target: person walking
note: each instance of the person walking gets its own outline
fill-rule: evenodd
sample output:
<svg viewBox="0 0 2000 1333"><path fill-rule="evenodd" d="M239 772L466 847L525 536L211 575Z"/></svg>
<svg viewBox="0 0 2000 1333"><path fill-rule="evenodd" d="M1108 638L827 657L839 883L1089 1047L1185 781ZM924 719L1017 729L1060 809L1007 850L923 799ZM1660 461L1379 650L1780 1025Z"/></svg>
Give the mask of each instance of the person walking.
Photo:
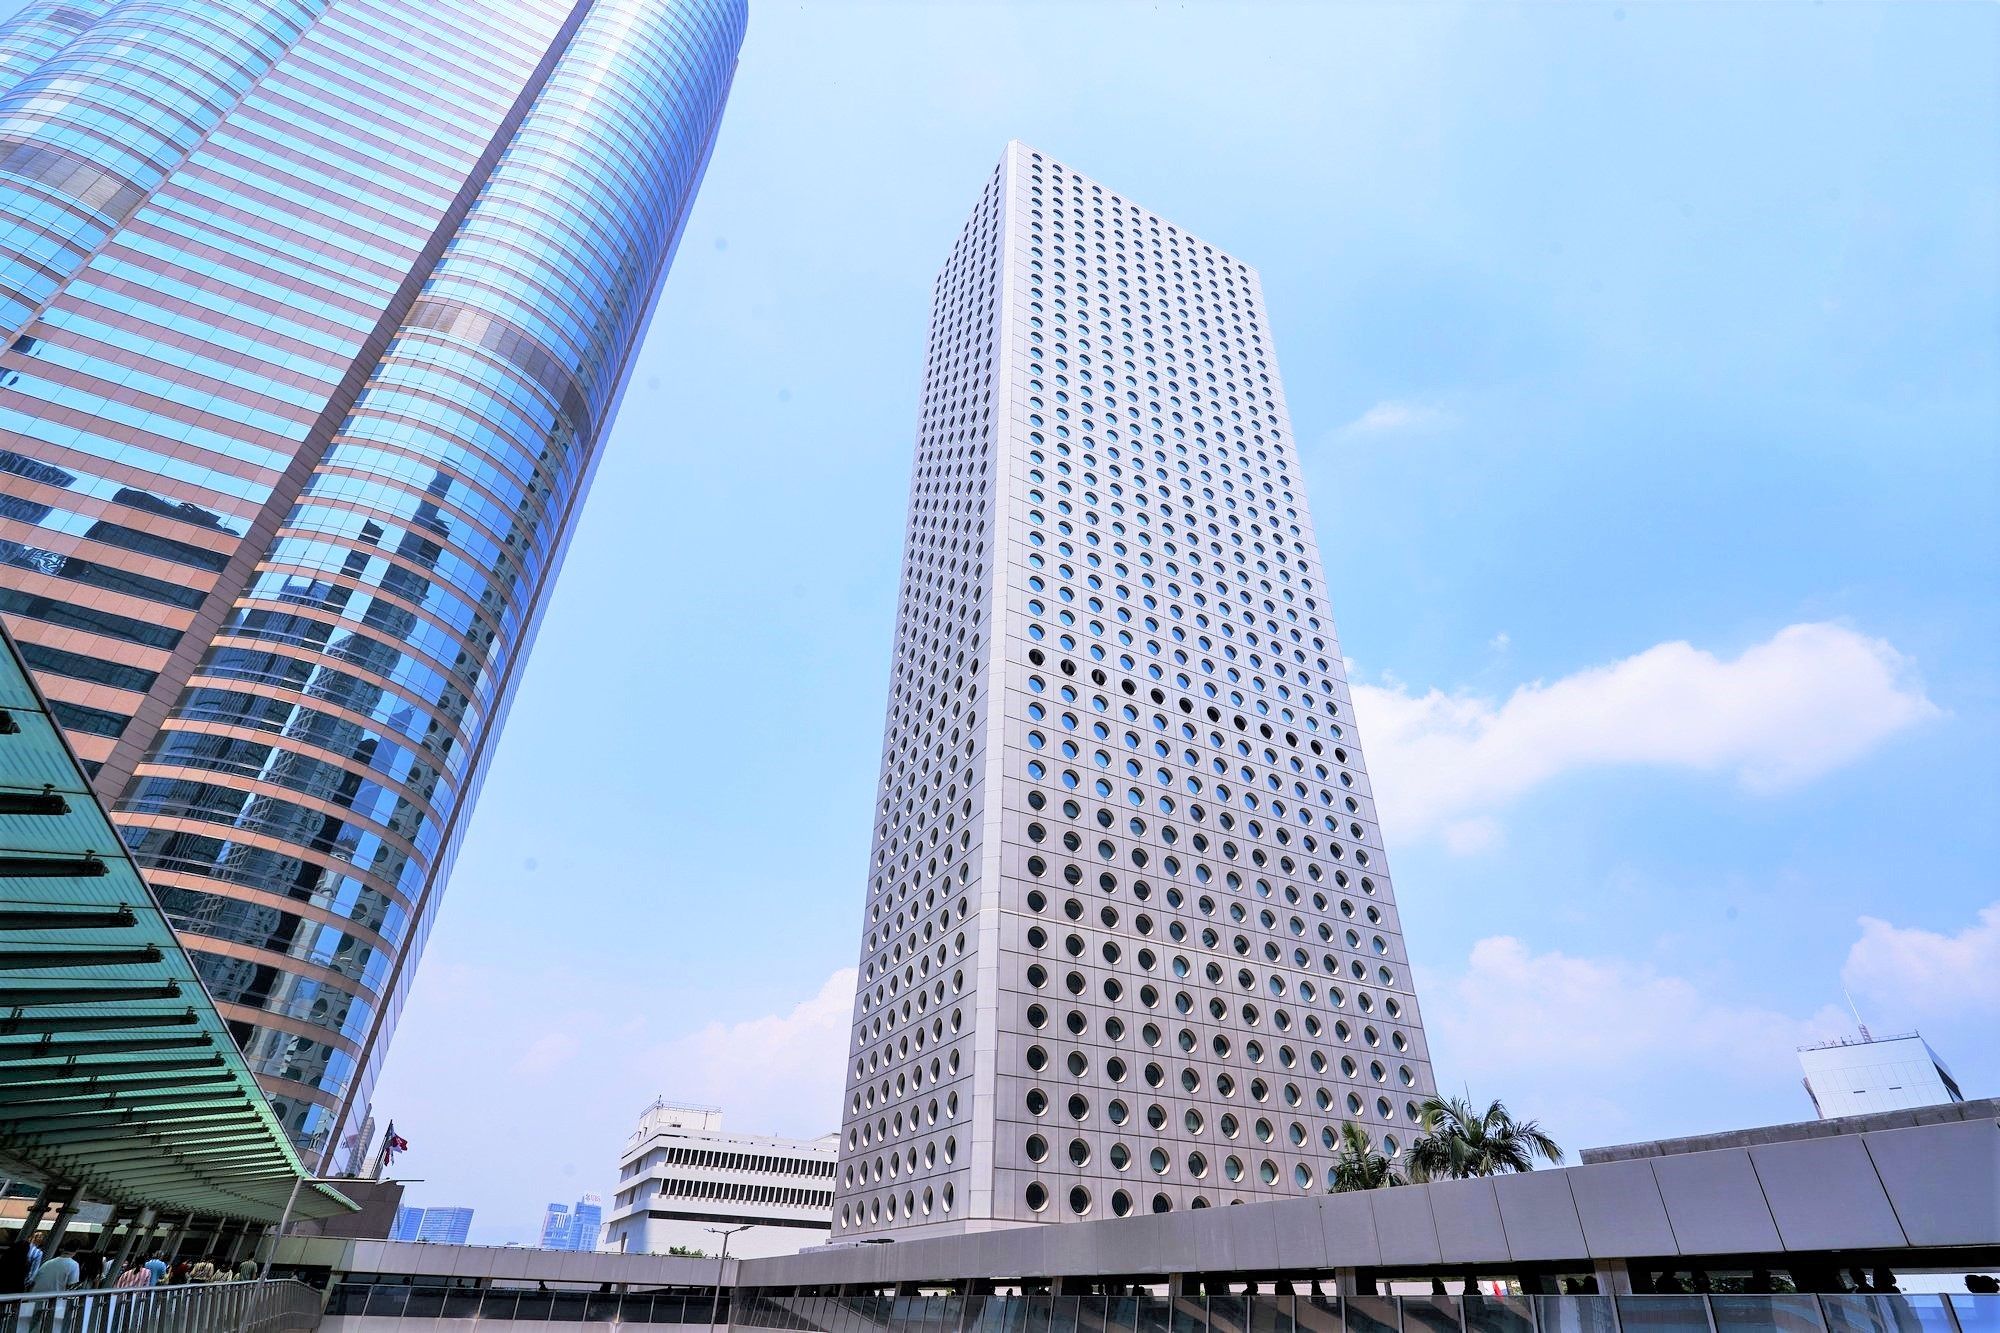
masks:
<svg viewBox="0 0 2000 1333"><path fill-rule="evenodd" d="M168 1266L158 1253L154 1252L147 1257L144 1265L153 1276L153 1285L163 1285L169 1271Z"/></svg>
<svg viewBox="0 0 2000 1333"><path fill-rule="evenodd" d="M216 1266L208 1257L204 1257L194 1264L188 1275L189 1283L202 1284L210 1283L216 1280L217 1274Z"/></svg>
<svg viewBox="0 0 2000 1333"><path fill-rule="evenodd" d="M135 1259L128 1262L123 1272L120 1273L114 1285L118 1289L134 1289L148 1287L153 1285L151 1273L139 1260Z"/></svg>
<svg viewBox="0 0 2000 1333"><path fill-rule="evenodd" d="M237 1266L234 1276L236 1281L251 1281L257 1278L259 1271L259 1264L255 1259L246 1257Z"/></svg>
<svg viewBox="0 0 2000 1333"><path fill-rule="evenodd" d="M28 1294L40 1294L61 1292L74 1288L80 1283L81 1271L78 1260L53 1247L50 1255L41 1263L35 1276L28 1286Z"/></svg>

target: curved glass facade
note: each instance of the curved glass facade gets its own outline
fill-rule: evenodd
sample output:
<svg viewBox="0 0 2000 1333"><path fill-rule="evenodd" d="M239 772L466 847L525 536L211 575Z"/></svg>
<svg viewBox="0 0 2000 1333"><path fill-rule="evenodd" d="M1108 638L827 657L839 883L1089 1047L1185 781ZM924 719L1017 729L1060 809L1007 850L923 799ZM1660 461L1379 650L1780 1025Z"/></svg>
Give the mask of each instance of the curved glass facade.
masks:
<svg viewBox="0 0 2000 1333"><path fill-rule="evenodd" d="M0 590L4 612L287 1126L307 1147L330 1155L360 1117L640 336L706 163L745 29L744 0L520 0L501 9L471 0L183 1L119 5L65 39L37 5L0 30L1 141L14 111L79 87L46 122L57 150L69 119L119 135L98 108L158 49L200 54L214 87L188 82L184 107L123 145L137 197L120 196L79 223L76 202L0 155L0 310L22 331L0 358ZM88 55L129 11L162 28L158 38L114 40L118 61ZM236 16L227 47L206 34L223 14ZM6 201L40 191L32 219Z"/></svg>

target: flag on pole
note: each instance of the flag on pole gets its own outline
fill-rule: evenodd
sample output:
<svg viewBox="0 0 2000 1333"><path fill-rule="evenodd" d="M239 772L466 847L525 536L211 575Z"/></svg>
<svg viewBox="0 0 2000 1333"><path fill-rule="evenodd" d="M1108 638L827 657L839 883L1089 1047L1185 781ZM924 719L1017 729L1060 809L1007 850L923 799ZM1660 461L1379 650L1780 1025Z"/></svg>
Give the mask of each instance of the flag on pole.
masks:
<svg viewBox="0 0 2000 1333"><path fill-rule="evenodd" d="M392 1165L397 1154L408 1150L410 1146L407 1140L398 1135L392 1119L386 1130L381 1153L381 1166L385 1170Z"/></svg>

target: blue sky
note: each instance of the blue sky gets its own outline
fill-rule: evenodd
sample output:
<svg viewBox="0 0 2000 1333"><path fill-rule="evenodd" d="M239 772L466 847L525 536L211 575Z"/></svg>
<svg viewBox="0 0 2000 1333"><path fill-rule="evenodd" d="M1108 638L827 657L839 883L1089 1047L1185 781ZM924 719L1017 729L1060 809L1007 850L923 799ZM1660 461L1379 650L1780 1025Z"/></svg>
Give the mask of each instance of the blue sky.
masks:
<svg viewBox="0 0 2000 1333"><path fill-rule="evenodd" d="M476 1205L475 1240L530 1239L543 1203L613 1186L617 1148L652 1094L722 1104L737 1128L813 1134L834 1127L931 279L1006 140L1018 136L1260 267L1441 1081L1538 1117L1570 1148L1808 1116L1792 1047L1843 1026L1843 983L1878 1032L1921 1026L1974 1095L2000 1093L2000 760L2000 492L1996 253L2000 255L2000 8L1970 5L1129 5L758 4L719 145L412 994L376 1105L410 1141L411 1201Z"/></svg>

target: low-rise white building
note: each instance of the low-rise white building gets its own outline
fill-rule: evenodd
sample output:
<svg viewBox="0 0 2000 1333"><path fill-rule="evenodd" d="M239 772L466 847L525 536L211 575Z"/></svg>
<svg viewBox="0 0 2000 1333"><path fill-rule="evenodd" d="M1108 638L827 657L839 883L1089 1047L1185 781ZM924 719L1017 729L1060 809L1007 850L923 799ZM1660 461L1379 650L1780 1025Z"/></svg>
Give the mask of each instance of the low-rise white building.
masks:
<svg viewBox="0 0 2000 1333"><path fill-rule="evenodd" d="M748 1258L789 1254L826 1241L830 1230L833 1187L839 1135L803 1140L723 1131L721 1110L656 1101L646 1108L621 1157L618 1187L606 1221L604 1248L617 1252L666 1254L678 1247L717 1255L723 1240L709 1228L750 1227L729 1237L729 1255Z"/></svg>

